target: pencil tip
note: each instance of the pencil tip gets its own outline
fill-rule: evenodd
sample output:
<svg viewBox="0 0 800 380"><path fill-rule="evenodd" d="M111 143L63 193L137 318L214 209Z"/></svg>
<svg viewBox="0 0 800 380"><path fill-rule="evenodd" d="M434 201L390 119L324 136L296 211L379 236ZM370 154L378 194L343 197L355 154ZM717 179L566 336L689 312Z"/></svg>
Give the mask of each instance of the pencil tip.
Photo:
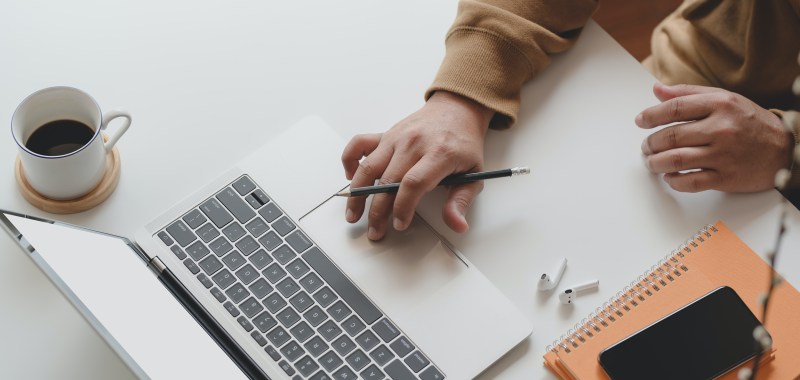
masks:
<svg viewBox="0 0 800 380"><path fill-rule="evenodd" d="M348 190L344 190L335 194L335 196L341 196L346 197L350 195L350 191Z"/></svg>

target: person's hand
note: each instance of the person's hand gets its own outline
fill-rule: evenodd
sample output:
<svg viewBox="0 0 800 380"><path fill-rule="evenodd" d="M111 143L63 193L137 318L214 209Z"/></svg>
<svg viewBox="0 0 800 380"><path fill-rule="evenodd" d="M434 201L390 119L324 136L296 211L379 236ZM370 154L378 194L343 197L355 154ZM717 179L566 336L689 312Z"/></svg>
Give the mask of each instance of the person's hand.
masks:
<svg viewBox="0 0 800 380"><path fill-rule="evenodd" d="M667 86L662 84L655 84L653 91L661 103L645 110L636 117L635 122L641 128L649 129L668 124L675 123L649 135L643 142L641 149L645 156L645 164L651 173L664 173L664 181L675 190L685 192L697 192L712 189L729 192L754 192L773 188L775 175L780 168L790 168L794 143L793 136L782 125L781 121L776 115L738 94L717 88L688 85Z"/></svg>
<svg viewBox="0 0 800 380"><path fill-rule="evenodd" d="M416 207L424 194L434 189L444 177L456 173L479 171L483 169L483 153L485 136L493 111L467 98L447 92L437 91L422 108L398 123L383 134L366 134L354 136L344 150L341 159L352 188L373 185L377 179L380 184L401 182L397 194L375 194L368 215L368 239L381 240L386 232L390 213L394 215L393 225L396 230L404 230L411 222ZM482 181L451 187L442 211L442 217L448 226L458 232L465 232L469 227L464 216L477 195L483 188ZM366 197L352 197L347 201L346 220L351 223L358 221L364 212Z"/></svg>

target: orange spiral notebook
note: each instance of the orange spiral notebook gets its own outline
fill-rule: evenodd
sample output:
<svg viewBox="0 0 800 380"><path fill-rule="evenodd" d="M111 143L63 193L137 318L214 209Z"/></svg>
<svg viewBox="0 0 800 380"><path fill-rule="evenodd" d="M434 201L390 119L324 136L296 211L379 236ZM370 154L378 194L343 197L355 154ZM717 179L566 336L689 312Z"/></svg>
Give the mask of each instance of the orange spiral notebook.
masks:
<svg viewBox="0 0 800 380"><path fill-rule="evenodd" d="M544 356L545 366L558 377L564 379L609 379L598 362L598 355L604 349L718 287L727 285L735 290L757 317L761 318L761 307L758 302L759 295L767 290L771 267L720 221L703 229L679 248L654 265L648 272L635 280L551 345ZM784 280L774 291L769 306L766 328L773 338L772 352L763 359L757 379L800 379L800 293ZM737 379L737 369L720 378Z"/></svg>

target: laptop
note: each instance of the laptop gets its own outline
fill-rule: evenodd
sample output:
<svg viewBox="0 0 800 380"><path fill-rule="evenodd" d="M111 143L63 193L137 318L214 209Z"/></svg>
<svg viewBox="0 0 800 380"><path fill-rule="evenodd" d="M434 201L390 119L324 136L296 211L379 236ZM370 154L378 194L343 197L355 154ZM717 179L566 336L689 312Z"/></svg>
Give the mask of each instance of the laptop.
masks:
<svg viewBox="0 0 800 380"><path fill-rule="evenodd" d="M404 232L391 231L381 243L366 239L366 221L348 225L343 217L345 199L331 196L346 186L338 158L345 142L319 117L307 117L138 230L133 240L67 224L0 210L0 223L139 378L400 379L465 379L475 377L531 333L531 325L508 299L419 215Z"/></svg>

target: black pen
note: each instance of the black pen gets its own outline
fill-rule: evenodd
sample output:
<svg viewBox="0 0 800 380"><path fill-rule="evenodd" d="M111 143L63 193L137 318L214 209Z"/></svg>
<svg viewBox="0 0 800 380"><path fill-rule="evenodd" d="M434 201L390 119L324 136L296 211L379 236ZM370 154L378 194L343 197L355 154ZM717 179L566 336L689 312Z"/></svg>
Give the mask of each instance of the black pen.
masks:
<svg viewBox="0 0 800 380"><path fill-rule="evenodd" d="M461 184L489 179L506 177L529 174L531 170L527 167L514 167L514 168L491 171L470 173L455 174L444 178L443 180L439 182L438 186L445 186ZM344 190L334 195L337 196L350 197L361 196L379 193L384 193L395 192L401 187L399 183L388 184L362 187Z"/></svg>

